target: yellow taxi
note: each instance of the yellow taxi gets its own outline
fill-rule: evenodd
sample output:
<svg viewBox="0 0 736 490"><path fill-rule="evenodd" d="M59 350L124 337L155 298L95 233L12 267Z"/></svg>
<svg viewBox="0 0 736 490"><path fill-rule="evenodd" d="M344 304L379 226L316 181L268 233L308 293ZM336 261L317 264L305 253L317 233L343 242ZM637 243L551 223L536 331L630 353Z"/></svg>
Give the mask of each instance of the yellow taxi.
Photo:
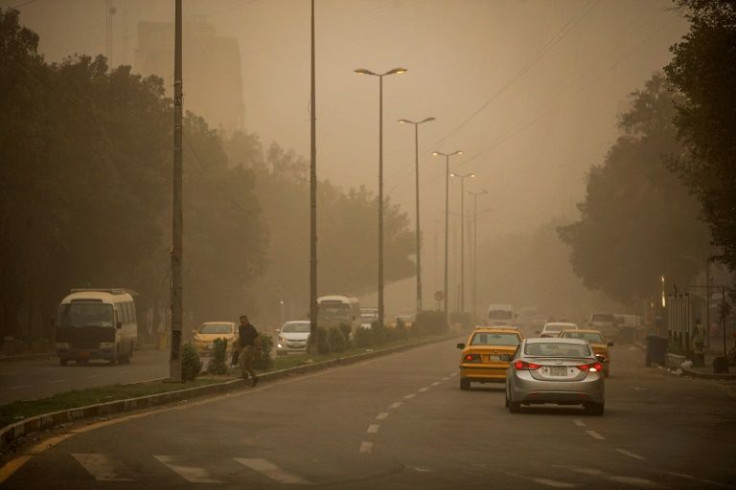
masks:
<svg viewBox="0 0 736 490"><path fill-rule="evenodd" d="M233 322L220 321L216 322L203 322L197 329L193 331L193 336L192 343L196 350L202 355L208 356L212 354L214 349L214 341L219 338L227 340L227 353L231 353L234 342L237 340L238 332L238 326Z"/></svg>
<svg viewBox="0 0 736 490"><path fill-rule="evenodd" d="M610 361L610 356L609 347L614 346L613 342L607 342L603 335L599 330L589 329L580 329L576 330L561 330L558 337L565 338L570 338L586 340L589 343L593 350L595 355L603 366L604 377L609 377Z"/></svg>
<svg viewBox="0 0 736 490"><path fill-rule="evenodd" d="M459 367L460 371L460 390L469 390L471 382L486 383L506 383L506 370L512 357L524 337L518 329L511 327L478 327L473 331L468 339L467 343L458 343L457 348L462 350Z"/></svg>

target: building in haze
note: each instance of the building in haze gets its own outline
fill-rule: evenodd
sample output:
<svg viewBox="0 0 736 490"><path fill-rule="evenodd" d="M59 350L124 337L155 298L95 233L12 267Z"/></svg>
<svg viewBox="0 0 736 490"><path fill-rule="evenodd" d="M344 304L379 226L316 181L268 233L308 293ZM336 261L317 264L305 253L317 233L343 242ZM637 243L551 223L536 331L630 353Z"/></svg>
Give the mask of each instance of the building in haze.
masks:
<svg viewBox="0 0 736 490"><path fill-rule="evenodd" d="M229 131L242 130L244 125L244 108L242 92L241 59L237 38L217 36L213 25L205 22L185 22L183 26L183 54L184 108L204 117L210 127ZM137 24L137 44L133 66L134 71L146 75L156 75L164 78L167 91L171 94L173 90L174 56L174 23L142 21Z"/></svg>

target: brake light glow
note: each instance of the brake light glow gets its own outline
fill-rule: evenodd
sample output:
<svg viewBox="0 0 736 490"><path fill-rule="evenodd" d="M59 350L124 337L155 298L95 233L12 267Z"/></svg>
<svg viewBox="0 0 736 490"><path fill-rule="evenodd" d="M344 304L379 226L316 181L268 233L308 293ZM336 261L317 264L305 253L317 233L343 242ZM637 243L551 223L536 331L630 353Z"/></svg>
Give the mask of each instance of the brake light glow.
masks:
<svg viewBox="0 0 736 490"><path fill-rule="evenodd" d="M479 354L466 354L463 359L464 362L480 362L481 358Z"/></svg>
<svg viewBox="0 0 736 490"><path fill-rule="evenodd" d="M599 372L603 371L603 367L601 363L599 362L583 365L576 366L581 371L583 371L588 372L586 371L595 372Z"/></svg>
<svg viewBox="0 0 736 490"><path fill-rule="evenodd" d="M520 360L518 360L513 364L516 370L535 370L541 368L541 365L534 363L530 363Z"/></svg>

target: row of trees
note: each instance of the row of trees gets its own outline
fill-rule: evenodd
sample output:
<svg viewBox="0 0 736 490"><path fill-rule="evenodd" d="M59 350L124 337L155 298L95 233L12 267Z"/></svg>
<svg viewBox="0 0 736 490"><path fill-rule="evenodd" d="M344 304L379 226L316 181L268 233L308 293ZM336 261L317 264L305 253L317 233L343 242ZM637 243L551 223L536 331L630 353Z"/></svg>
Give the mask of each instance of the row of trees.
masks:
<svg viewBox="0 0 736 490"><path fill-rule="evenodd" d="M688 285L714 254L732 270L736 269L736 145L736 91L736 3L732 0L674 0L691 22L690 32L672 50L674 57L661 74L657 74L640 90L632 93L630 110L620 116L621 135L609 151L603 163L594 167L589 174L585 201L579 205L580 221L559 228L559 235L571 248L571 260L575 271L589 288L600 290L618 300L630 303L657 295L661 289L660 276L665 275L669 284Z"/></svg>
<svg viewBox="0 0 736 490"><path fill-rule="evenodd" d="M0 190L0 330L1 336L35 337L46 334L59 299L72 287L127 287L137 290L140 312L167 312L169 303L169 260L172 193L172 104L159 77L140 77L125 66L110 70L104 57L74 56L59 64L47 63L37 51L39 36L20 25L18 11L0 9ZM265 150L254 134L223 135L209 128L205 120L188 112L184 124L184 301L188 321L235 318L242 312L278 316L279 300L302 300L300 315L308 310L308 186L305 162L274 144ZM320 289L358 294L373 287L372 260L355 261L355 257L373 257L376 232L376 199L364 189L345 191L324 181L319 187ZM403 278L414 272L410 254L414 246L406 217L397 207L388 206L386 231L387 281ZM165 325L165 319L153 317L148 325Z"/></svg>

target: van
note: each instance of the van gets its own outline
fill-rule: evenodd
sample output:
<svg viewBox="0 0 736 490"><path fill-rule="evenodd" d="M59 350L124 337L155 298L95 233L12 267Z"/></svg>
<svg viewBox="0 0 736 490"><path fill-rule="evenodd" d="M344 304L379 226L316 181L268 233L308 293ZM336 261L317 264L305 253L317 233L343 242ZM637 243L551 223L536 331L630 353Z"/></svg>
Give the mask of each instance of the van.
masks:
<svg viewBox="0 0 736 490"><path fill-rule="evenodd" d="M112 364L129 363L137 344L137 329L136 312L133 297L135 292L124 289L73 289L59 304L56 338L56 350L62 367L72 360L79 364L85 364L92 359L104 359Z"/></svg>

